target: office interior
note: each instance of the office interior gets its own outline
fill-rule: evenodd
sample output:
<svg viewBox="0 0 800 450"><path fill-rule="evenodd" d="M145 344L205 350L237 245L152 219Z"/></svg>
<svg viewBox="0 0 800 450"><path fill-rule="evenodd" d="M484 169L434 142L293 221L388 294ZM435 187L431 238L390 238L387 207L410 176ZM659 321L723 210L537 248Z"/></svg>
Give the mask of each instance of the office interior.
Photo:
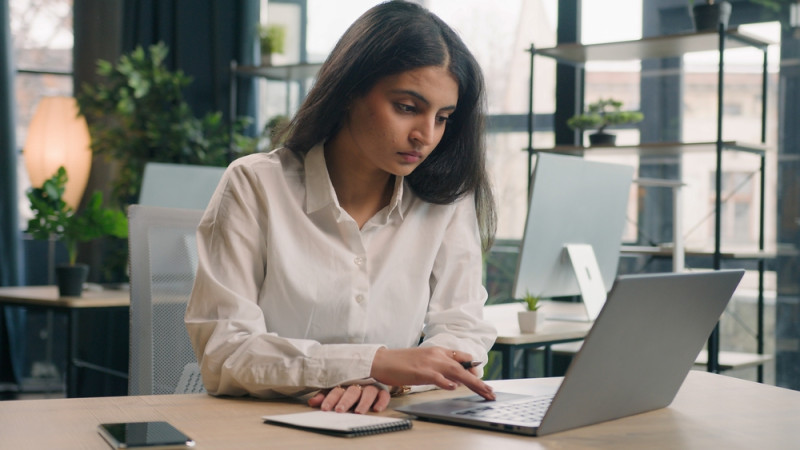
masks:
<svg viewBox="0 0 800 450"><path fill-rule="evenodd" d="M742 267L748 272L719 324L719 349L771 356L763 365L725 371L729 375L800 391L800 187L800 131L796 125L800 100L800 11L795 1L733 0L729 26L769 43L765 48L725 48L725 73L721 78L718 49L659 59L566 63L536 51L572 43L589 44L634 41L694 31L686 0L503 0L418 0L459 31L485 71L488 93L487 149L499 213L497 242L486 258L486 284L491 304L510 300L517 254L525 223L531 148L541 152L559 146L586 145L587 137L567 127L566 120L597 99L611 97L624 101L624 109L643 112L643 122L613 128L620 149L661 142L748 142L764 150L765 166L751 152L727 152L718 178L714 149L665 157L640 155L634 151L583 153L586 158L635 166L637 176L681 181L687 186L679 226L686 247L704 251L687 252L683 263L686 270ZM30 185L21 153L36 106L46 96L73 96L85 84L98 83L97 60L115 61L136 47L164 42L169 50L167 66L193 77L184 95L197 116L218 111L226 121L245 116L253 120L244 132L256 136L276 116L293 113L314 77L278 81L237 72L237 68L259 65L256 31L259 23L284 25L287 47L271 61L276 67L321 63L345 27L377 0L284 0L200 1L156 0L7 0L0 2L4 31L0 48L0 83L1 189L0 286L50 284L47 245L24 234L28 214L25 193ZM14 397L27 391L59 396L64 352L62 317L4 307L0 329L0 384ZM637 187L631 191L624 244L667 248L677 240L673 189ZM123 376L128 364L128 315L118 311L89 319L94 326L78 331L81 341L111 343L95 349L98 358ZM93 267L89 281L99 286L125 287L126 273L101 271L115 257L113 244L97 242L82 247L83 259ZM630 252L621 255L619 273L671 272L673 258ZM84 395L126 395L127 385L123 377L89 372ZM114 162L95 155L86 193L98 189L110 193ZM730 253L764 250L756 258L724 258L712 253L716 240ZM56 244L55 259L64 259L65 250ZM535 366L542 355L530 354ZM715 211L722 219L715 230ZM720 103L719 80L725 89Z"/></svg>

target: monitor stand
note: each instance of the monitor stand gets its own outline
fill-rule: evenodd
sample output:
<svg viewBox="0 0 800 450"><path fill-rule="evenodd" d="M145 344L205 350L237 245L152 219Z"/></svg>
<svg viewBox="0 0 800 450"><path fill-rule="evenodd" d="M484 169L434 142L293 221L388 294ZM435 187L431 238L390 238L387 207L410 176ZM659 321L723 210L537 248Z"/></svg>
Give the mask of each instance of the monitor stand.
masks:
<svg viewBox="0 0 800 450"><path fill-rule="evenodd" d="M605 302L607 294L595 254L591 245L585 244L565 244L565 255L569 260L577 280L586 314L578 316L546 316L551 320L562 320L592 322L597 318Z"/></svg>

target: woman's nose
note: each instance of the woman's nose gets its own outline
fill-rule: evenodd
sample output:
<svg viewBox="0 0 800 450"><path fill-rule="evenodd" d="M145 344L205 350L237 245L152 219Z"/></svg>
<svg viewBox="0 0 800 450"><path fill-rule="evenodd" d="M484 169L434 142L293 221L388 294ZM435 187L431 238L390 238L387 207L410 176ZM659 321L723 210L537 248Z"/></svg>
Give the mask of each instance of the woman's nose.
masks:
<svg viewBox="0 0 800 450"><path fill-rule="evenodd" d="M430 118L425 117L420 119L416 124L411 134L411 138L420 145L427 146L432 144L436 135L436 117Z"/></svg>

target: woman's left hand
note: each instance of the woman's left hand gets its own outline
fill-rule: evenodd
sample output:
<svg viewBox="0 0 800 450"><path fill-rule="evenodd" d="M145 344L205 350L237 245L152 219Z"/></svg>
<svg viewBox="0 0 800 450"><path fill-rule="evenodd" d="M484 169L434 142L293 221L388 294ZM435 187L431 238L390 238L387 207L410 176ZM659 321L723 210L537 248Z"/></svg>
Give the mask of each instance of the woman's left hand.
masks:
<svg viewBox="0 0 800 450"><path fill-rule="evenodd" d="M391 397L389 392L385 389L377 385L371 384L369 385L353 385L342 387L337 387L320 391L307 401L310 407L318 407L323 411L327 411L346 412L353 408L355 413L359 414L363 414L371 410L375 412L383 411L388 405Z"/></svg>

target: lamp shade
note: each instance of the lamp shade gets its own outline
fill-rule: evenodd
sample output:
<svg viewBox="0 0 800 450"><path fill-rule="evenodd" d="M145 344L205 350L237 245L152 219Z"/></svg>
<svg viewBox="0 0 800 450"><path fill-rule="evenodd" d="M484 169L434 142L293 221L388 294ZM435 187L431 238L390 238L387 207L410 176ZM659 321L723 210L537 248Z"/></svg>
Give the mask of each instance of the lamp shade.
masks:
<svg viewBox="0 0 800 450"><path fill-rule="evenodd" d="M92 161L88 128L84 116L79 116L76 100L71 97L42 97L30 123L24 149L24 159L32 186L41 186L46 180L54 175L60 166L65 166L68 178L63 198L70 207L77 208L87 184Z"/></svg>

